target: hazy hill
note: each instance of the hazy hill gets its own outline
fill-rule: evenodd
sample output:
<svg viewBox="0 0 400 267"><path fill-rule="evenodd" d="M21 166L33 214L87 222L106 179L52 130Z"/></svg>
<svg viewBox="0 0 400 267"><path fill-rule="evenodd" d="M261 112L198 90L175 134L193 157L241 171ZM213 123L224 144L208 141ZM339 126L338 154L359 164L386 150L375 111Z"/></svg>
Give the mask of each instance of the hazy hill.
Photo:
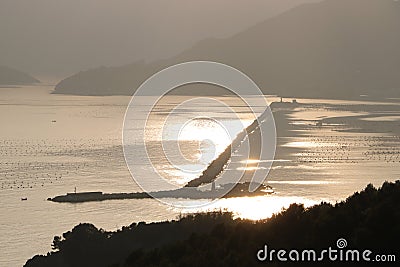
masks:
<svg viewBox="0 0 400 267"><path fill-rule="evenodd" d="M227 39L210 39L203 41L176 57L150 64L137 63L121 67L95 69L79 73L61 81L56 87L56 93L80 94L87 95L130 94L150 75L168 65L189 60L212 60L229 64L243 71L255 80L265 92L288 96L328 97L345 98L354 97L364 94L379 96L400 96L400 2L391 0L326 0L319 3L301 5Z"/></svg>
<svg viewBox="0 0 400 267"><path fill-rule="evenodd" d="M23 72L8 67L2 66L0 66L0 85L20 85L37 83L40 81L33 77Z"/></svg>
<svg viewBox="0 0 400 267"><path fill-rule="evenodd" d="M0 56L0 64L18 68L47 79L62 78L83 70L103 65L118 66L141 60L152 61L172 57L192 46L199 41L211 37L225 38L300 4L306 2L314 2L320 0L249 0L243 1L221 0L204 0L200 1L174 0L163 1L155 0L146 1L130 0L34 0L0 0L0 31L1 35Z"/></svg>

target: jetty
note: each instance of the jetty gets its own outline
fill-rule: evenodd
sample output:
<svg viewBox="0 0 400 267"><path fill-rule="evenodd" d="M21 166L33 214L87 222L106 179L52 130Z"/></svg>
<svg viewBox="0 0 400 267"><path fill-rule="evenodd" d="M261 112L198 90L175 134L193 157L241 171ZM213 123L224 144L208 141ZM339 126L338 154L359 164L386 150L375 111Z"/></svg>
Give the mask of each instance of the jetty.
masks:
<svg viewBox="0 0 400 267"><path fill-rule="evenodd" d="M267 120L271 119L268 107L264 112L247 127L237 134L236 138L232 142L216 159L212 161L199 177L188 182L184 187L173 190L169 190L149 192L117 193L89 192L80 192L68 193L64 195L48 198L49 201L58 202L65 202L74 203L94 201L98 201L122 199L166 198L199 199L209 199L239 197L261 196L274 193L273 189L269 185L259 184L254 192L249 192L250 182L243 182L235 184L221 184L215 187L215 181L223 171L227 163L231 158L232 152L239 148L246 136L257 135L261 123L263 123ZM295 107L300 104L296 101L290 102L279 102L273 103L272 108L282 107L291 108ZM200 188L202 185L211 185L211 190L206 190Z"/></svg>
<svg viewBox="0 0 400 267"><path fill-rule="evenodd" d="M66 195L62 195L47 199L48 201L59 202L75 203L110 200L157 198L171 198L194 199L213 199L221 197L225 198L268 195L274 193L273 188L267 185L261 185L255 192L249 192L248 190L250 182L245 183L219 185L218 187L214 187L210 190L202 190L192 187L185 187L174 190L157 191L148 193L144 192L126 193L114 193L92 192L66 193ZM227 188L232 188L230 191L224 194L227 190Z"/></svg>

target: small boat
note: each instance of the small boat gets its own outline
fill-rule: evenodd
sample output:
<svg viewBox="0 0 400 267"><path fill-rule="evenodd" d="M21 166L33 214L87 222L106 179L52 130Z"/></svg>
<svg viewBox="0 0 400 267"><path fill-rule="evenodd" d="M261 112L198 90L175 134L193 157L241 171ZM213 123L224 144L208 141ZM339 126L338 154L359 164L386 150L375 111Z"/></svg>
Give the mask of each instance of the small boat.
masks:
<svg viewBox="0 0 400 267"><path fill-rule="evenodd" d="M23 197L22 196L21 201L26 201L27 199L27 197Z"/></svg>
<svg viewBox="0 0 400 267"><path fill-rule="evenodd" d="M268 194L273 194L275 193L273 188L269 185L262 185L261 189L259 190L262 192Z"/></svg>

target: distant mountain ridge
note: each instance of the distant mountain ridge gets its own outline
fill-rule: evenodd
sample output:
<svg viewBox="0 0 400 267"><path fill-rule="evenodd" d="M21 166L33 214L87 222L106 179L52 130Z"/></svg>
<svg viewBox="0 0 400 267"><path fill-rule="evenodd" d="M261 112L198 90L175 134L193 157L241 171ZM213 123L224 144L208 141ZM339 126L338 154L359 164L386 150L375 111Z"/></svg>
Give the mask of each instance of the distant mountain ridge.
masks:
<svg viewBox="0 0 400 267"><path fill-rule="evenodd" d="M0 85L22 85L38 83L41 82L28 74L21 71L17 70L4 66L0 66Z"/></svg>
<svg viewBox="0 0 400 267"><path fill-rule="evenodd" d="M349 98L361 95L396 97L400 96L400 2L391 0L326 0L321 2L299 6L253 27L228 39L213 39L202 41L192 48L171 59L159 61L148 64L140 62L120 67L104 67L82 72L65 79L56 85L55 93L86 95L130 95L143 81L156 72L167 66L182 62L196 60L210 60L228 64L246 73L268 94L276 94L284 96Z"/></svg>

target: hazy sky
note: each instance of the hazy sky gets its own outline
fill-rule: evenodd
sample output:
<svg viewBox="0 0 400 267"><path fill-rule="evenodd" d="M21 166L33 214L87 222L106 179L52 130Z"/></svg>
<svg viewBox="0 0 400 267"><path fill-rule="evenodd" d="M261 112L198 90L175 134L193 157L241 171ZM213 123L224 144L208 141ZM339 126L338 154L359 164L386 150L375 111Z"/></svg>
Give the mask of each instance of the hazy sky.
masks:
<svg viewBox="0 0 400 267"><path fill-rule="evenodd" d="M250 0L246 1L218 0L147 0L141 1L129 0L0 0L0 64L20 69L41 77L56 76L60 78L78 71L102 65L123 65L139 60L153 60L172 56L206 38L221 38L229 36L296 5L319 0Z"/></svg>

